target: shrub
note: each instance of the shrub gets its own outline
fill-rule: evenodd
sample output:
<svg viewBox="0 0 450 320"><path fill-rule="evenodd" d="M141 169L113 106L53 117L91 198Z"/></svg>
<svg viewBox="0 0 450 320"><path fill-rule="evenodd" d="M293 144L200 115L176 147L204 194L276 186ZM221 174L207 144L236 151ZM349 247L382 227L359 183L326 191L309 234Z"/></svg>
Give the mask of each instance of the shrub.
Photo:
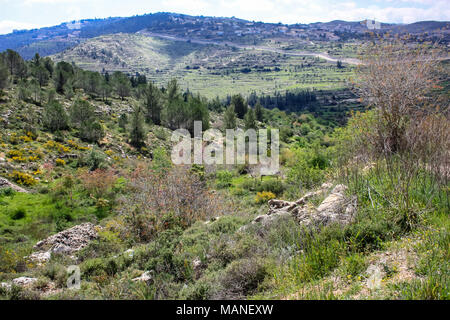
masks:
<svg viewBox="0 0 450 320"><path fill-rule="evenodd" d="M10 187L2 189L0 189L0 196L15 196L13 195L17 192L15 190Z"/></svg>
<svg viewBox="0 0 450 320"><path fill-rule="evenodd" d="M11 215L11 219L16 220L20 220L26 217L26 210L22 208L18 208L20 209L16 209Z"/></svg>
<svg viewBox="0 0 450 320"><path fill-rule="evenodd" d="M118 177L112 170L108 170L96 169L96 170L79 175L84 188L88 193L98 199L101 198L114 198L113 188Z"/></svg>
<svg viewBox="0 0 450 320"><path fill-rule="evenodd" d="M226 188L231 186L232 184L232 178L233 176L231 172L230 171L222 170L221 171L217 171L216 176L217 182L216 184L218 188Z"/></svg>
<svg viewBox="0 0 450 320"><path fill-rule="evenodd" d="M65 166L66 163L64 159L56 159L55 163L56 163L57 166Z"/></svg>
<svg viewBox="0 0 450 320"><path fill-rule="evenodd" d="M249 295L254 294L267 275L267 269L264 261L254 258L233 261L226 269L223 277L220 282L224 289L225 290L221 294L223 298L232 299L241 299Z"/></svg>
<svg viewBox="0 0 450 320"><path fill-rule="evenodd" d="M184 168L173 168L164 175L157 174L145 167L138 167L132 174L129 185L130 194L123 198L121 211L126 220L126 227L123 231L131 237L136 237L139 241L152 239L159 231L178 226L186 228L198 220L214 215L218 216L223 215L222 199L216 194L211 193L197 175Z"/></svg>
<svg viewBox="0 0 450 320"><path fill-rule="evenodd" d="M46 106L44 110L43 116L43 120L44 126L48 129L53 132L60 130L68 129L68 125L69 121L67 113L62 105L55 101L50 101Z"/></svg>
<svg viewBox="0 0 450 320"><path fill-rule="evenodd" d="M276 198L275 194L271 192L264 191L262 192L258 192L255 198L255 201L257 204L266 203L270 200Z"/></svg>
<svg viewBox="0 0 450 320"><path fill-rule="evenodd" d="M261 183L262 184L255 189L262 192L269 192L274 194L278 196L282 194L284 190L284 186L282 182L278 180L273 179L267 180L266 180Z"/></svg>
<svg viewBox="0 0 450 320"><path fill-rule="evenodd" d="M38 181L34 179L31 175L17 171L13 171L13 173L9 175L16 183L26 186L32 186L36 184L37 184Z"/></svg>

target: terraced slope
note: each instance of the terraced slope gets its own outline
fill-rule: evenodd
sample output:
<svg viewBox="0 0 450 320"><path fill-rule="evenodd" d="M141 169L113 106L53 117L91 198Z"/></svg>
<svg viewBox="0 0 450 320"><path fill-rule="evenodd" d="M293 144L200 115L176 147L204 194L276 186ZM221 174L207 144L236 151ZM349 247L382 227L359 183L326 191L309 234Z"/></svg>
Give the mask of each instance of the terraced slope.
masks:
<svg viewBox="0 0 450 320"><path fill-rule="evenodd" d="M336 61L332 59L323 59L317 56L292 52L285 53L280 51L270 49L264 50L259 47L235 46L225 43L200 43L157 37L152 37L142 34L113 34L90 39L75 47L53 56L53 60L73 62L85 69L102 72L122 71L132 74L138 73L143 74L160 85L165 83L171 78L176 77L183 87L199 93L208 97L223 96L227 94L240 93L247 94L253 91L268 93L283 89L302 88L314 88L333 89L340 88L344 85L344 81L352 74L353 66L348 64L343 68L337 68Z"/></svg>

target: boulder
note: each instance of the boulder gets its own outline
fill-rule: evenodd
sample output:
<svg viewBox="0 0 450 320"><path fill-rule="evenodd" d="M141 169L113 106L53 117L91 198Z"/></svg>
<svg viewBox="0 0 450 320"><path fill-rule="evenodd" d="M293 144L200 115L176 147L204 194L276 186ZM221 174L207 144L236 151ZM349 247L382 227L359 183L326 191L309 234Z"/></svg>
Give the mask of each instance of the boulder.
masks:
<svg viewBox="0 0 450 320"><path fill-rule="evenodd" d="M137 282L142 282L149 283L151 282L153 278L152 275L152 271L146 271L139 277L132 279L132 281Z"/></svg>
<svg viewBox="0 0 450 320"><path fill-rule="evenodd" d="M266 228L281 217L287 216L291 216L297 220L301 225L308 226L322 226L334 223L339 223L343 225L348 224L352 221L356 210L356 197L352 197L348 198L345 194L347 187L344 185L337 185L316 209L309 201L314 197L326 195L333 185L329 183L325 183L316 191L307 193L301 198L294 202L274 199L269 201L269 209L267 214L257 216L249 225L259 224ZM241 231L248 229L249 224L238 229Z"/></svg>
<svg viewBox="0 0 450 320"><path fill-rule="evenodd" d="M39 265L41 265L45 263L50 260L51 256L51 252L49 251L45 251L47 252L36 252L26 257L29 260L38 264Z"/></svg>
<svg viewBox="0 0 450 320"><path fill-rule="evenodd" d="M18 278L14 279L13 278L12 283L19 286L28 286L32 284L38 280L37 278L25 277L20 277Z"/></svg>
<svg viewBox="0 0 450 320"><path fill-rule="evenodd" d="M99 227L97 227L91 223L84 223L58 233L38 242L34 247L35 250L46 251L50 250L52 252L62 254L72 254L80 250L88 245L90 241L98 237L97 231Z"/></svg>

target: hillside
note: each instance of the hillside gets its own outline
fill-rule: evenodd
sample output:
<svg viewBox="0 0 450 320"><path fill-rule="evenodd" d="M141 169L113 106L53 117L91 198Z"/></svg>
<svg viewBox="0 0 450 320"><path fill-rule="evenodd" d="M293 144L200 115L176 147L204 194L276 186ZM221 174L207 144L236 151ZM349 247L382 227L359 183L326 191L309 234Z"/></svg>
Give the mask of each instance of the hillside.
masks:
<svg viewBox="0 0 450 320"><path fill-rule="evenodd" d="M229 18L194 16L172 13L155 13L140 16L99 19L90 19L65 23L53 27L30 30L18 30L10 34L0 36L0 52L9 49L17 50L25 59L31 59L36 51L43 56L57 53L83 42L88 39L108 34L125 33L133 34L143 30L173 36L184 37L188 36L193 39L207 40L228 41L241 44L254 44L264 42L270 39L276 39L302 41L326 41L347 40L366 38L371 32L384 33L388 32L393 33L408 34L420 41L425 40L439 41L447 44L449 40L449 23L428 21L405 25L382 24L380 30L368 30L364 21L357 22L334 21L326 23L299 24L287 25L255 22L234 18Z"/></svg>
<svg viewBox="0 0 450 320"><path fill-rule="evenodd" d="M263 84L249 82L260 67L265 66L275 53L257 52L154 38L143 35L120 34L95 38L65 52L74 59L84 57L75 64L38 56L27 62L12 50L0 55L0 299L36 300L41 299L196 299L449 299L450 275L449 260L450 236L448 168L449 133L448 98L449 62L430 58L426 48L411 50L410 44L372 46L375 55L362 57L369 68L352 70L358 77L352 90L311 90L320 84L299 78L295 91L282 82L263 95L259 91ZM262 154L276 153L276 137L279 132L280 171L270 176L261 175L261 163L174 164L171 155L175 142L171 133L182 127L192 134L195 121L201 121L203 129L212 128L223 134L228 129L270 129L270 150ZM304 68L310 73L346 73L351 68L309 57L277 56L267 75L301 76ZM220 92L206 87L220 87L221 98L208 98L184 89L171 75L186 81L192 72L197 80L204 74L209 80L197 88L213 97ZM125 75L130 68L161 76L155 84L143 75ZM235 80L214 78L208 67L232 73ZM146 63L157 64L164 72L140 69ZM214 143L204 140L200 151L205 152ZM111 73L84 70L78 66L100 71L111 67ZM80 270L78 281L69 270ZM304 67L293 64L296 58Z"/></svg>
<svg viewBox="0 0 450 320"><path fill-rule="evenodd" d="M56 61L68 61L88 70L102 72L122 71L132 75L137 73L145 75L161 86L174 76L179 80L182 87L211 98L218 96L223 97L227 94L240 93L246 95L253 91L260 93L272 93L282 89L336 89L345 87L345 82L352 74L354 66L349 64L339 68L335 62L329 62L306 52L304 53L297 49L284 53L269 47L260 48L207 43L197 43L149 36L142 34L114 34L91 39L73 48L53 56ZM339 53L355 50L353 45L340 48L329 46L339 60ZM317 47L318 50L325 51L326 47Z"/></svg>

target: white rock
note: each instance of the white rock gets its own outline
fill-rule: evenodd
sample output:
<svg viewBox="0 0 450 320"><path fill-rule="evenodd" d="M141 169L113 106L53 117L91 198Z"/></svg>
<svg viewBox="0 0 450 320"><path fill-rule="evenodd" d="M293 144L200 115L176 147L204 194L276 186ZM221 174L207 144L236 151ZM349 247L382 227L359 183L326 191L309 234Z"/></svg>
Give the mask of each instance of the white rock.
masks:
<svg viewBox="0 0 450 320"><path fill-rule="evenodd" d="M39 264L39 265L44 263L50 260L51 256L50 250L45 252L37 252L33 253L27 257L30 260Z"/></svg>
<svg viewBox="0 0 450 320"><path fill-rule="evenodd" d="M146 271L139 277L132 279L132 281L137 282L145 282L147 283L151 281L152 279L152 272L150 271Z"/></svg>
<svg viewBox="0 0 450 320"><path fill-rule="evenodd" d="M134 250L133 249L129 249L125 251L124 254L127 255L129 256L127 257L133 258L134 254Z"/></svg>
<svg viewBox="0 0 450 320"><path fill-rule="evenodd" d="M29 285L37 281L37 278L25 277L20 277L12 280L13 284L21 286L24 286Z"/></svg>

